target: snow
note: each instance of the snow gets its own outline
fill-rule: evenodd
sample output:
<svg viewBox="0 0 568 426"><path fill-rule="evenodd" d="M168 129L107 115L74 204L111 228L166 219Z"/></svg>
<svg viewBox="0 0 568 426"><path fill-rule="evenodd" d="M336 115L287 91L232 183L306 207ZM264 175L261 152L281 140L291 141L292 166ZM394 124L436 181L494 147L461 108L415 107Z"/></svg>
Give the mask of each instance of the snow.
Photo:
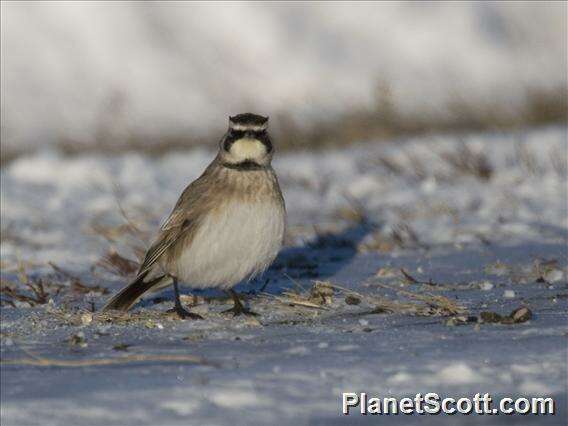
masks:
<svg viewBox="0 0 568 426"><path fill-rule="evenodd" d="M286 246L268 273L267 295L252 294L246 299L259 318L233 318L220 314L230 303L216 292L196 292L200 303L193 309L207 318L203 321L180 321L164 312L172 305L172 290L149 296L135 308L128 322L107 322L87 312L91 300L100 308L109 295L72 292L73 275L84 284L117 290L127 279L95 265L110 248L134 260L130 247L144 243L117 231L125 222L121 209L147 240L170 209L185 185L200 174L214 154L213 149L194 149L151 159L140 154L66 156L50 150L17 159L1 169L2 280L18 282L18 262L29 277L63 285L48 304L31 307L25 302L2 306L1 425L55 425L318 424L334 424L346 421L340 415L341 392L366 392L370 395L405 397L428 392L457 397L489 392L495 398L507 396L553 396L561 413L551 417L389 417L389 421L404 425L419 420L427 424L480 422L495 423L562 424L566 417L566 363L568 203L565 155L568 148L566 128L552 127L517 133L475 133L463 138L470 159L474 154L486 156L492 170L488 178L465 172L446 158L464 149L451 135L358 145L352 148L316 152L276 153L275 164L287 203L289 226ZM529 306L533 318L523 323L451 322L439 314L371 313L380 300L411 303L408 295L445 296L467 309L466 317L489 311L505 316L520 306ZM315 279L337 285L329 302L318 307L292 306L275 299L299 286L310 290ZM195 356L208 362L134 361L116 365L98 365L91 362L136 355ZM32 355L59 361L92 363L81 367L25 365ZM264 279L237 288L241 293L262 287ZM382 419L352 416L350 422L372 423ZM107 240L94 230L106 226L114 231ZM362 300L347 305L345 295L350 291ZM400 268L422 283L412 283L402 277ZM54 272L48 261L68 272L68 277Z"/></svg>

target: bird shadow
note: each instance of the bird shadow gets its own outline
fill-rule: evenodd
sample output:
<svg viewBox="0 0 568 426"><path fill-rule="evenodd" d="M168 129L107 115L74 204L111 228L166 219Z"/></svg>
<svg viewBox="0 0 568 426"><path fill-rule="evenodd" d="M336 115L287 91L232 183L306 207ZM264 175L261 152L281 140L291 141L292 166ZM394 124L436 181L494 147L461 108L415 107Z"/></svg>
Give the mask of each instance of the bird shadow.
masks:
<svg viewBox="0 0 568 426"><path fill-rule="evenodd" d="M304 283L314 280L325 280L338 274L341 270L349 265L357 254L357 248L359 244L365 237L376 229L378 225L363 221L336 232L318 232L316 236L296 246L289 246L282 249L273 263L263 276L256 279L252 283L239 285L237 290L254 294L263 291L273 294L278 294L298 283ZM251 291L250 284L254 285Z"/></svg>

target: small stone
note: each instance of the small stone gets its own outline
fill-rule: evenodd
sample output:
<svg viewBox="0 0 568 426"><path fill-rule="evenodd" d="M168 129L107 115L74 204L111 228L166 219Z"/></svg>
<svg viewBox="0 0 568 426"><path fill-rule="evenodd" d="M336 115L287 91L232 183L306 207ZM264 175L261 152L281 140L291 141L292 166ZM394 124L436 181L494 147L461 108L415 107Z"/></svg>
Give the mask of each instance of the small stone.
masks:
<svg viewBox="0 0 568 426"><path fill-rule="evenodd" d="M128 349L131 345L123 343L120 343L113 346L113 350L120 351L127 351Z"/></svg>
<svg viewBox="0 0 568 426"><path fill-rule="evenodd" d="M111 328L111 325L100 325L97 329L96 333L102 336L107 335L108 335Z"/></svg>
<svg viewBox="0 0 568 426"><path fill-rule="evenodd" d="M502 321L503 317L500 315L494 312L488 311L484 311L480 313L480 317L483 322L488 323L498 323Z"/></svg>
<svg viewBox="0 0 568 426"><path fill-rule="evenodd" d="M516 294L515 291L511 290L505 290L503 296L505 298L510 299L515 298Z"/></svg>
<svg viewBox="0 0 568 426"><path fill-rule="evenodd" d="M310 293L309 300L315 303L322 305L328 305L332 303L333 299L334 290L330 283L321 281L315 281L311 289Z"/></svg>
<svg viewBox="0 0 568 426"><path fill-rule="evenodd" d="M458 315L450 318L445 322L445 325L450 327L454 326L463 325L474 322L478 321L477 317L473 316Z"/></svg>
<svg viewBox="0 0 568 426"><path fill-rule="evenodd" d="M262 326L262 324L257 317L253 316L246 316L244 319L245 324L249 325L247 326L252 326L257 327Z"/></svg>
<svg viewBox="0 0 568 426"><path fill-rule="evenodd" d="M494 287L492 283L488 281L484 281L480 283L480 289L485 291L489 291L490 290Z"/></svg>
<svg viewBox="0 0 568 426"><path fill-rule="evenodd" d="M559 269L553 269L549 271L544 275L544 279L549 282L552 283L560 281L563 279L564 275L563 271Z"/></svg>
<svg viewBox="0 0 568 426"><path fill-rule="evenodd" d="M451 327L455 326L457 325L457 321L455 317L453 317L446 320L445 325Z"/></svg>
<svg viewBox="0 0 568 426"><path fill-rule="evenodd" d="M387 278L393 277L397 276L397 272L398 271L393 268L389 267L385 267L378 269L375 275L378 277Z"/></svg>
<svg viewBox="0 0 568 426"><path fill-rule="evenodd" d="M510 269L507 265L502 262L498 261L494 263L485 267L485 272L492 275L501 276L507 275L509 273Z"/></svg>
<svg viewBox="0 0 568 426"><path fill-rule="evenodd" d="M68 340L69 345L72 346L77 346L82 348L87 347L87 343L83 332L79 332L71 336Z"/></svg>
<svg viewBox="0 0 568 426"><path fill-rule="evenodd" d="M345 303L348 305L358 305L361 303L361 299L359 297L349 294L346 296L345 297Z"/></svg>
<svg viewBox="0 0 568 426"><path fill-rule="evenodd" d="M202 316L205 316L210 313L209 306L207 303L201 303L201 304L193 306L191 306L191 311Z"/></svg>
<svg viewBox="0 0 568 426"><path fill-rule="evenodd" d="M510 317L515 323L522 323L527 321L531 319L532 317L532 312L529 308L525 307L519 307L511 312Z"/></svg>
<svg viewBox="0 0 568 426"><path fill-rule="evenodd" d="M88 313L83 313L80 318L83 325L87 325L91 323L93 321L93 317L92 313L90 313L86 312Z"/></svg>

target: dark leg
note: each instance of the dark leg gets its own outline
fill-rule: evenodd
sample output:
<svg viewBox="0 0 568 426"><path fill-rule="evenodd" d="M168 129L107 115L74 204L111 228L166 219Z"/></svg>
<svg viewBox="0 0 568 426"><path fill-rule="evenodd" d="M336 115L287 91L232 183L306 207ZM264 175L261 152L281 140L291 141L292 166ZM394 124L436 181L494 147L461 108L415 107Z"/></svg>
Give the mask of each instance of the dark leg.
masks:
<svg viewBox="0 0 568 426"><path fill-rule="evenodd" d="M177 278L172 276L173 282L174 291L175 299L175 306L174 310L178 315L182 319L203 319L203 317L197 314L190 312L183 307L180 300L178 285Z"/></svg>
<svg viewBox="0 0 568 426"><path fill-rule="evenodd" d="M222 312L225 313L231 313L235 316L242 315L240 314L251 316L257 316L258 314L245 308L238 297L237 293L231 289L227 291L232 298L234 302L234 304L233 308L232 308Z"/></svg>

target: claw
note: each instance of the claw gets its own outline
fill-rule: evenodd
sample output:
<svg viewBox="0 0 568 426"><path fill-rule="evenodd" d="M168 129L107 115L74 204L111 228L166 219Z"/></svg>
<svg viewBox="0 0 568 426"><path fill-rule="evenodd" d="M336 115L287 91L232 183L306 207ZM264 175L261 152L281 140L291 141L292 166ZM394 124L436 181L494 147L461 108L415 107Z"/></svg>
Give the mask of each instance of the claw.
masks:
<svg viewBox="0 0 568 426"><path fill-rule="evenodd" d="M245 308L241 305L236 305L231 308L221 312L221 313L225 314L229 314L232 313L234 317L235 316L243 315L250 316L258 316L259 314L246 308Z"/></svg>
<svg viewBox="0 0 568 426"><path fill-rule="evenodd" d="M228 293L232 298L234 302L234 306L231 308L222 312L223 313L231 313L235 316L243 315L250 316L258 316L258 314L244 307L239 299L237 294L233 290L229 290Z"/></svg>
<svg viewBox="0 0 568 426"><path fill-rule="evenodd" d="M201 315L194 313L191 312L180 306L176 306L176 307L170 310L169 312L176 312L180 319L182 319L203 320L204 319Z"/></svg>

